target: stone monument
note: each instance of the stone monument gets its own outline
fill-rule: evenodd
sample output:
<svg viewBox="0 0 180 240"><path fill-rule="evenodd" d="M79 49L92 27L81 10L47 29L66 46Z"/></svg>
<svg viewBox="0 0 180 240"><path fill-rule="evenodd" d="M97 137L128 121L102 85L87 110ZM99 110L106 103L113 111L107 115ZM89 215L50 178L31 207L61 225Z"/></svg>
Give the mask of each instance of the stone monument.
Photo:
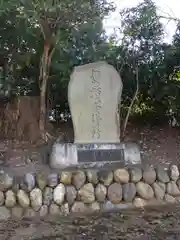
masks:
<svg viewBox="0 0 180 240"><path fill-rule="evenodd" d="M121 99L122 87L122 82L120 77L116 70L110 65L105 62L96 62L74 68L69 85L68 92L68 96L70 109L72 117L74 129L74 143L118 143L120 136L120 128L118 108Z"/></svg>
<svg viewBox="0 0 180 240"><path fill-rule="evenodd" d="M68 98L74 129L74 144L60 144L56 143L53 145L50 163L51 167L58 168L75 165L79 165L83 163L90 163L95 164L98 162L122 162L124 166L127 162L135 163L139 163L140 159L139 150L135 147L134 151L125 150L125 144L120 144L120 132L119 107L121 99L122 87L123 87L121 78L116 70L110 65L103 61L99 61L81 66L75 67L71 75L70 82L68 88Z"/></svg>

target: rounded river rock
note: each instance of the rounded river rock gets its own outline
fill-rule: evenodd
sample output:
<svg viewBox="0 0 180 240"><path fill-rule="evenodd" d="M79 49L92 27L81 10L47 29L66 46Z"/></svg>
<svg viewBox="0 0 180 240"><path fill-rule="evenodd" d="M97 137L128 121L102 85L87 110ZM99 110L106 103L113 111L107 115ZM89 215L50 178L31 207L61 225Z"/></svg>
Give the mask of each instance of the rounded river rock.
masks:
<svg viewBox="0 0 180 240"><path fill-rule="evenodd" d="M108 192L107 195L109 200L113 203L116 204L120 203L122 199L122 187L120 183L115 183L111 184L108 188Z"/></svg>

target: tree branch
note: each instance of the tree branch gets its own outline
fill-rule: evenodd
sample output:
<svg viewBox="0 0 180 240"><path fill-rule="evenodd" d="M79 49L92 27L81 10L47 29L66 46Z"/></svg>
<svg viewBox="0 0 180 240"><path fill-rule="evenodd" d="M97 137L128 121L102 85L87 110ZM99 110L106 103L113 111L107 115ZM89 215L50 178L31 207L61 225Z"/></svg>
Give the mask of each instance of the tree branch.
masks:
<svg viewBox="0 0 180 240"><path fill-rule="evenodd" d="M134 103L137 97L139 90L139 82L138 69L138 65L136 68L136 90L134 94L133 98L128 109L128 110L123 126L123 128L121 140L125 139L124 138L127 125L129 118L130 113L132 109Z"/></svg>
<svg viewBox="0 0 180 240"><path fill-rule="evenodd" d="M166 20L171 20L175 21L180 22L180 19L178 18L173 17L169 16L170 17L164 16L159 16L159 18L168 19Z"/></svg>

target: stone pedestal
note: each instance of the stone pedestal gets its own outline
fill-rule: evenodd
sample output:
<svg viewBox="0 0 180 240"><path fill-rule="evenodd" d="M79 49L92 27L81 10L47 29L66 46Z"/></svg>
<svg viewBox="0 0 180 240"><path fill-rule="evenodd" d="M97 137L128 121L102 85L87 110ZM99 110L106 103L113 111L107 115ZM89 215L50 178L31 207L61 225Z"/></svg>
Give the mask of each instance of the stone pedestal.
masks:
<svg viewBox="0 0 180 240"><path fill-rule="evenodd" d="M69 143L63 144L57 143L53 145L50 163L51 167L56 169L60 169L68 167L77 167L75 166L83 167L95 167L102 166L108 164L117 164L123 167L127 165L135 165L141 163L141 159L139 147L135 144L127 144L123 143L113 144L102 144L98 143L94 144L67 144Z"/></svg>

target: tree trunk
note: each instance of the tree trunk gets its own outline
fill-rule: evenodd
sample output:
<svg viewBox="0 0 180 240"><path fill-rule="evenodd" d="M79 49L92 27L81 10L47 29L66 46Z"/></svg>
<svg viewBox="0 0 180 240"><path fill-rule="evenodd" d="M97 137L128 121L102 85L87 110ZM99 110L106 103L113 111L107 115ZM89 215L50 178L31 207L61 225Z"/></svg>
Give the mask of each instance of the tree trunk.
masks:
<svg viewBox="0 0 180 240"><path fill-rule="evenodd" d="M45 130L46 114L46 96L47 82L47 78L44 78L41 85L40 96L40 111L39 126L40 133L43 140L45 140Z"/></svg>
<svg viewBox="0 0 180 240"><path fill-rule="evenodd" d="M40 113L39 126L40 132L42 139L46 141L47 140L46 137L47 134L45 130L46 118L46 95L48 82L50 69L51 62L55 47L53 40L53 34L52 30L49 25L48 20L46 19L41 18L39 21L42 34L43 34L44 40L44 48L40 64L40 74L39 78L40 94Z"/></svg>
<svg viewBox="0 0 180 240"><path fill-rule="evenodd" d="M43 55L42 55L40 67L40 74L39 78L40 84L40 112L39 127L41 138L45 141L47 141L46 136L45 126L46 124L46 96L47 86L49 75L50 68L51 62L52 57L55 49L50 50L51 46L51 45L46 42L45 41L44 48Z"/></svg>
<svg viewBox="0 0 180 240"><path fill-rule="evenodd" d="M14 139L21 141L28 141L32 143L36 143L39 139L40 138L39 125L39 113L40 97L38 96L18 96L18 97L7 103L7 104L4 108L2 119L3 121L3 127L2 131L5 138ZM4 128L4 132L3 131Z"/></svg>

